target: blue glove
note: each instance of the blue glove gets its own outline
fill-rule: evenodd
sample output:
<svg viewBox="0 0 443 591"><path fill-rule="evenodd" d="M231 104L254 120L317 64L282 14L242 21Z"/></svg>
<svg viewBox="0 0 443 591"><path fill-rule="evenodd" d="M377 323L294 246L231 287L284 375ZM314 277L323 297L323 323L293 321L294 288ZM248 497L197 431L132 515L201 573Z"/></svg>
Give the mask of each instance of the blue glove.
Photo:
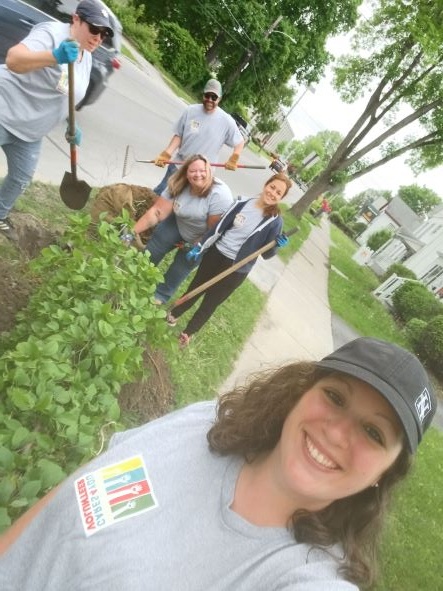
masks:
<svg viewBox="0 0 443 591"><path fill-rule="evenodd" d="M56 48L51 51L58 64L65 64L74 62L78 58L79 52L79 45L76 41L72 40L65 40Z"/></svg>
<svg viewBox="0 0 443 591"><path fill-rule="evenodd" d="M187 261L190 262L196 262L200 256L201 254L201 244L199 243L193 247L185 256Z"/></svg>
<svg viewBox="0 0 443 591"><path fill-rule="evenodd" d="M82 136L82 132L79 126L76 123L75 128L75 132L73 136L70 135L69 130L69 124L68 126L65 133L65 137L66 141L70 144L74 144L78 146L81 144Z"/></svg>
<svg viewBox="0 0 443 591"><path fill-rule="evenodd" d="M280 248L286 246L289 242L289 241L288 237L284 234L281 234L276 237L276 239L277 247Z"/></svg>
<svg viewBox="0 0 443 591"><path fill-rule="evenodd" d="M120 240L127 246L129 246L135 239L135 235L131 232L125 232L121 234L120 235Z"/></svg>

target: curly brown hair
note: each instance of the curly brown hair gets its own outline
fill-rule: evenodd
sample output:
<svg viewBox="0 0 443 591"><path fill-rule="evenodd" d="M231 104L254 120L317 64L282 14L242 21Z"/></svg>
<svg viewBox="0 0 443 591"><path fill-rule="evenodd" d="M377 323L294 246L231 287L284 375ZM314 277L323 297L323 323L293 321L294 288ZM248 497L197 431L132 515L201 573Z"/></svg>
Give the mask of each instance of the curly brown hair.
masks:
<svg viewBox="0 0 443 591"><path fill-rule="evenodd" d="M234 454L242 456L250 463L261 454L271 451L278 444L285 419L302 396L320 380L332 372L316 367L315 362L298 362L252 376L250 382L221 396L217 406L217 420L207 435L211 449L223 455ZM317 512L297 511L292 515L288 525L297 541L325 548L337 543L343 545L344 559L339 569L347 579L361 586L370 586L377 577L377 550L384 521L394 485L406 476L413 462L405 444L397 459L379 481L377 487L369 487L354 495L333 502L325 508Z"/></svg>

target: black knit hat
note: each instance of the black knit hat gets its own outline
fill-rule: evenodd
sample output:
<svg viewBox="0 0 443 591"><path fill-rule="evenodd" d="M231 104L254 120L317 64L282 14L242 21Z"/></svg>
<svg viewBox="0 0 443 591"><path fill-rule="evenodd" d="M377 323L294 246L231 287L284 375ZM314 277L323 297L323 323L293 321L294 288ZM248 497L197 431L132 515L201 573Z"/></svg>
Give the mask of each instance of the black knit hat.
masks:
<svg viewBox="0 0 443 591"><path fill-rule="evenodd" d="M401 347L388 342L372 338L363 337L349 342L317 363L318 367L329 369L358 378L375 388L391 405L398 416L405 431L411 453L415 452L436 411L437 403L429 378L423 366L416 356Z"/></svg>

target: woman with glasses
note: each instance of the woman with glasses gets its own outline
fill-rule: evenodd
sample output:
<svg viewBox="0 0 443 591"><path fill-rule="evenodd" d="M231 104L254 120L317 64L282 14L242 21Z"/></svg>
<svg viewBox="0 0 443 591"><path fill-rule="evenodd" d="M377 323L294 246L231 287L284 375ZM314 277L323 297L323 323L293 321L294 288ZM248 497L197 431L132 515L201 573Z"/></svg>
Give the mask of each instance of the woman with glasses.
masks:
<svg viewBox="0 0 443 591"><path fill-rule="evenodd" d="M5 64L0 65L0 144L6 156L8 172L0 188L0 232L12 240L16 235L8 215L17 199L31 181L38 161L42 139L47 134L68 115L68 63L74 63L75 99L76 104L84 97L89 83L92 62L91 53L96 50L105 36L113 36L109 15L102 4L94 0L80 0L70 24L56 21L40 23L33 27L28 36L8 51ZM77 127L75 136L66 136L67 142L80 144L81 132Z"/></svg>
<svg viewBox="0 0 443 591"><path fill-rule="evenodd" d="M208 230L218 223L225 211L231 206L233 199L229 187L223 182L213 176L211 167L205 156L197 154L190 157L176 173L169 179L168 187L155 203L135 224L134 231L138 234L155 226L154 232L148 241L146 247L154 264L158 265L167 253L177 248L174 260L165 274L163 283L158 286L155 295L156 303L162 304L167 302L181 283L198 263L186 259L187 252ZM129 239L135 238L132 234Z"/></svg>
<svg viewBox="0 0 443 591"><path fill-rule="evenodd" d="M205 154L211 162L217 162L220 151L224 144L233 147L233 152L224 167L229 170L235 170L244 145L244 140L234 119L219 106L222 96L222 86L218 80L210 79L206 84L203 91L203 99L201 104L194 104L187 107L176 124L173 131L174 135L168 145L155 160L156 165L162 167L170 160L176 151L175 159L181 161L193 154L200 153ZM167 184L168 178L174 173L177 168L174 164L169 164L166 174L158 186L154 188L155 193L161 195Z"/></svg>

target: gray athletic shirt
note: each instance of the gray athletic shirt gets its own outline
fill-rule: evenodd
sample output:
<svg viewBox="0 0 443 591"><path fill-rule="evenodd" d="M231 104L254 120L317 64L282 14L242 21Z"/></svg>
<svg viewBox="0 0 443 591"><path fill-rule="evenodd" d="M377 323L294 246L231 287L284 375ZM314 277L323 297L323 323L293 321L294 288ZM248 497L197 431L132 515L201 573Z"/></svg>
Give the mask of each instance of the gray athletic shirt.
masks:
<svg viewBox="0 0 443 591"><path fill-rule="evenodd" d="M191 194L187 186L179 196L174 199L173 209L180 234L184 240L190 243L194 243L204 235L207 230L207 220L208 216L217 215L222 215L233 204L233 199L231 191L225 183L218 179L214 179L214 182L209 194L205 197L199 197ZM165 199L171 200L172 198L167 188L162 195Z"/></svg>
<svg viewBox="0 0 443 591"><path fill-rule="evenodd" d="M5 591L169 591L357 591L355 586L341 579L337 573L337 563L331 555L340 552L335 548L326 552L295 541L286 529L254 526L230 509L236 482L242 462L239 458L219 456L209 450L206 434L214 418L214 401L193 405L165 416L139 428L114 436L109 450L68 480L0 561L0 590ZM125 478L114 466L130 467L137 457L142 457L146 469L145 510L137 513L128 498L116 505L115 514L134 513L88 536L86 528L91 528L90 513L96 512L96 523L100 523L101 515L93 496L88 506L84 486L95 487L100 472L115 486ZM108 495L113 503L119 492L115 490ZM81 498L76 498L76 488Z"/></svg>
<svg viewBox="0 0 443 591"><path fill-rule="evenodd" d="M174 127L173 134L181 137L181 144L177 154L178 159L183 160L194 154L200 154L206 157L213 163L218 161L218 155L224 143L231 147L238 145L243 139L233 118L218 106L215 111L207 113L202 104L195 104L187 107Z"/></svg>
<svg viewBox="0 0 443 591"><path fill-rule="evenodd" d="M17 74L9 70L3 63L0 67L0 122L9 132L25 141L35 141L40 139L49 132L68 115L68 70L66 64L50 66L22 74ZM54 22L44 22L35 26L26 38L21 41L28 49L33 51L52 50L69 37L70 25L66 23ZM74 77L75 103L79 102L84 96L89 83L92 60L91 54L84 50L82 60L74 64Z"/></svg>

